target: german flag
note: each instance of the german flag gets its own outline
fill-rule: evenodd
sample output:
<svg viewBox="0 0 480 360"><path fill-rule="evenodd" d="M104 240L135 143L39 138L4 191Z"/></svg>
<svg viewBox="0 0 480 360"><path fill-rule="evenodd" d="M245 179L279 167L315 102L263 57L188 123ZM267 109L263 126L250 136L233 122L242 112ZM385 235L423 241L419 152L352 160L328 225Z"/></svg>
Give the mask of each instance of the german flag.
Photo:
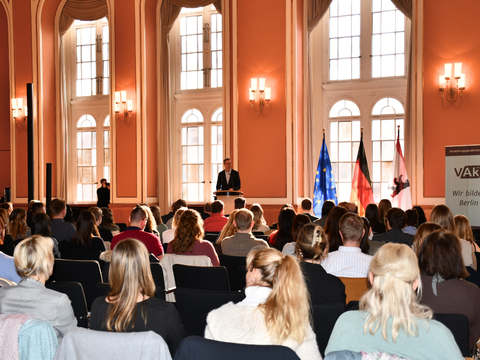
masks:
<svg viewBox="0 0 480 360"><path fill-rule="evenodd" d="M354 175L352 182L352 189L351 194L350 201L354 203L358 206L358 212L360 216L364 216L367 205L374 202L373 194L369 172L367 160L363 143L363 130L362 132L355 166Z"/></svg>

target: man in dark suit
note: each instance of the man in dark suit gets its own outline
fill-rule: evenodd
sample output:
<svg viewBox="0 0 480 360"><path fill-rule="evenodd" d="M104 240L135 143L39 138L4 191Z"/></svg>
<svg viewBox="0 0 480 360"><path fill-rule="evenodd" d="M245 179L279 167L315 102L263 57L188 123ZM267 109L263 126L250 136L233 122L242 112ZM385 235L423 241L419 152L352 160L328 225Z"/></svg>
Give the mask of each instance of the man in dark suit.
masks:
<svg viewBox="0 0 480 360"><path fill-rule="evenodd" d="M406 226L406 213L402 209L398 208L392 208L387 211L385 218L387 232L385 233L374 235L372 241L383 241L386 243L396 243L405 244L412 247L413 241L413 236L405 233L401 230Z"/></svg>
<svg viewBox="0 0 480 360"><path fill-rule="evenodd" d="M226 158L223 163L224 163L225 170L221 171L218 175L217 183L216 188L218 190L239 190L241 187L241 183L240 178L238 172L232 169L232 163L230 158Z"/></svg>

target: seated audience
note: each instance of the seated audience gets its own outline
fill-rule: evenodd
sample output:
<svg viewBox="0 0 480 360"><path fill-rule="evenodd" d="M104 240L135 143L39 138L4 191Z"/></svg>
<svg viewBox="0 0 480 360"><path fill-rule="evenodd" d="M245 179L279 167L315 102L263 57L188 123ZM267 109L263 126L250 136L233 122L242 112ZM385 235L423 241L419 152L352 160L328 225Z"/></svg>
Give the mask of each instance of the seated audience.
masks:
<svg viewBox="0 0 480 360"><path fill-rule="evenodd" d="M378 204L379 218L380 223L384 224L385 225L385 219L387 211L392 208L392 206L390 200L386 199L382 199ZM385 231L384 232L386 231L386 227L385 226Z"/></svg>
<svg viewBox="0 0 480 360"><path fill-rule="evenodd" d="M53 242L53 249L55 257L60 258L61 256L58 245L58 241L55 238L51 237L50 218L46 213L40 213L36 214L33 219L33 235L40 235L44 237L51 238Z"/></svg>
<svg viewBox="0 0 480 360"><path fill-rule="evenodd" d="M0 204L0 208L7 210L9 216L12 213L13 209L13 204L10 202L5 202Z"/></svg>
<svg viewBox="0 0 480 360"><path fill-rule="evenodd" d="M414 244L413 244L412 248L417 255L422 244L426 237L435 231L441 229L441 227L439 224L431 222L426 222L419 226L419 227L415 236Z"/></svg>
<svg viewBox="0 0 480 360"><path fill-rule="evenodd" d="M16 244L27 237L31 236L31 229L27 227L26 220L26 209L18 208L13 210L9 217L9 230L13 240L15 244Z"/></svg>
<svg viewBox="0 0 480 360"><path fill-rule="evenodd" d="M30 202L29 204L29 211L27 211L27 225L33 232L33 218L36 214L41 213L46 213L45 207L43 203L39 201L32 201L30 206Z"/></svg>
<svg viewBox="0 0 480 360"><path fill-rule="evenodd" d="M372 236L372 232L369 221L367 218L362 216L361 218L364 223L364 234L361 240L360 248L363 254L373 255L378 250L378 248L371 254L370 251L371 244L370 239L371 234Z"/></svg>
<svg viewBox="0 0 480 360"><path fill-rule="evenodd" d="M246 257L251 249L258 246L261 247L269 247L265 240L255 238L252 234L251 230L253 226L253 213L246 209L239 209L235 214L233 223L237 230L235 234L232 236L224 238L221 243L222 253L229 256Z"/></svg>
<svg viewBox="0 0 480 360"><path fill-rule="evenodd" d="M12 281L16 283L20 282L21 278L17 273L16 270L13 257L6 254L0 250L0 277L5 278ZM4 241L5 233L5 225L4 221L2 217L0 217L0 241Z"/></svg>
<svg viewBox="0 0 480 360"><path fill-rule="evenodd" d="M403 232L403 230L405 227L407 218L405 213L402 209L398 208L392 208L387 211L385 218L385 224L387 232L382 234L375 235L372 240L375 241L383 241L386 243L398 243L405 244L411 247L413 243L413 236Z"/></svg>
<svg viewBox="0 0 480 360"><path fill-rule="evenodd" d="M264 218L264 213L263 209L260 204L255 203L251 206L250 211L253 213L254 217L254 226L252 230L253 231L264 232L264 233L270 230L269 226L268 226L266 221Z"/></svg>
<svg viewBox="0 0 480 360"><path fill-rule="evenodd" d="M15 286L5 286L0 289L0 314L12 315L15 314L28 314L35 318L48 322L54 329L59 341L65 335L67 331L76 327L77 323L70 301L67 295L46 288L45 283L53 272L54 259L53 254L53 243L51 239L35 235L20 242L15 248L14 259L15 265L17 272L23 279Z"/></svg>
<svg viewBox="0 0 480 360"><path fill-rule="evenodd" d="M445 205L441 204L435 206L432 210L430 217L430 221L439 224L442 228L455 233L456 232L453 213L449 207ZM471 243L464 239L460 238L459 240L461 244L462 254L465 266L469 266L476 270L477 268L476 258L472 249Z"/></svg>
<svg viewBox="0 0 480 360"><path fill-rule="evenodd" d="M406 211L405 210L406 218L406 225L404 229L403 228L403 232L413 236L415 236L416 232L417 232L418 220L418 215L415 209L410 209Z"/></svg>
<svg viewBox="0 0 480 360"><path fill-rule="evenodd" d="M293 241L286 244L284 246L282 250L282 253L286 255L295 255L296 243L297 237L303 227L307 224L311 223L310 218L305 214L297 214L294 218L293 222L292 223L292 235Z"/></svg>
<svg viewBox="0 0 480 360"><path fill-rule="evenodd" d="M172 228L167 230L163 233L163 245L167 244L173 240L175 236L175 231L178 223L181 217L187 208L183 207L176 210L172 223Z"/></svg>
<svg viewBox="0 0 480 360"><path fill-rule="evenodd" d="M346 202L343 206L350 212L353 213L358 214L358 206L354 203L350 202Z"/></svg>
<svg viewBox="0 0 480 360"><path fill-rule="evenodd" d="M157 225L154 217L152 212L151 211L149 206L145 204L141 204L141 206L145 211L147 215L147 221L145 225L144 231L156 235L160 240L160 235L157 230Z"/></svg>
<svg viewBox="0 0 480 360"><path fill-rule="evenodd" d="M112 235L113 236L114 236L120 233L120 229L115 223L112 210L111 209L106 207L99 208L102 210L102 221L100 227L107 230L111 231Z"/></svg>
<svg viewBox="0 0 480 360"><path fill-rule="evenodd" d="M444 229L440 229L429 235L424 241L420 248L419 253L418 260L423 288L421 303L428 306L436 313L463 314L469 319L470 350L480 338L480 308L478 305L480 302L480 289L475 285L463 280L469 275L464 266L462 257L460 244L455 234Z"/></svg>
<svg viewBox="0 0 480 360"><path fill-rule="evenodd" d="M155 221L157 225L157 231L160 236L160 240L161 240L163 244L163 232L169 229L167 227L163 222L161 216L161 212L160 207L155 205L156 206L150 206L150 209L154 217Z"/></svg>
<svg viewBox="0 0 480 360"><path fill-rule="evenodd" d="M3 229L3 239L1 239L0 244L0 251L7 255L12 256L13 256L14 249L15 245L13 239L9 233L9 220L8 211L2 208L0 208L0 216L2 219L4 224Z"/></svg>
<svg viewBox="0 0 480 360"><path fill-rule="evenodd" d="M210 202L206 202L204 206L204 210L201 214L202 220L205 221L210 215L212 211L211 207L211 203Z"/></svg>
<svg viewBox="0 0 480 360"><path fill-rule="evenodd" d="M311 199L307 198L306 198L304 199L303 199L300 205L300 214L302 214L308 216L310 220L310 222L313 222L319 220L319 218L311 214L312 210L312 206L313 204Z"/></svg>
<svg viewBox="0 0 480 360"><path fill-rule="evenodd" d="M321 227L314 224L307 224L301 229L296 241L296 255L300 261L300 265L305 278L306 283L312 304L319 303L340 303L345 304L346 297L345 292L345 286L338 277L328 274L321 265L321 260L328 254L328 242Z"/></svg>
<svg viewBox="0 0 480 360"><path fill-rule="evenodd" d="M236 213L240 210L234 209L230 214L228 218L228 220L221 232L218 236L217 239L214 244L214 247L218 255L222 255L222 249L221 244L224 239L228 237L232 236L236 233L237 229L234 224L235 217Z"/></svg>
<svg viewBox="0 0 480 360"><path fill-rule="evenodd" d="M167 226L168 230L172 228L173 217L176 212L179 208L183 207L187 208L187 204L185 200L181 199L178 199L172 206L172 215L166 223L164 220L164 222Z"/></svg>
<svg viewBox="0 0 480 360"><path fill-rule="evenodd" d="M426 218L425 213L422 207L418 206L413 206L413 210L414 208L417 212L418 216L418 223L417 227L426 222L427 222Z"/></svg>
<svg viewBox="0 0 480 360"><path fill-rule="evenodd" d="M339 227L340 235L342 239L342 244L336 252L330 253L322 259L322 265L327 273L340 277L360 278L367 277L370 263L372 256L362 253L360 247L362 238L365 232L364 223L361 217L355 214L349 212L340 218Z"/></svg>
<svg viewBox="0 0 480 360"><path fill-rule="evenodd" d="M244 209L246 206L246 199L242 197L236 197L234 201L234 209L236 210L240 209Z"/></svg>
<svg viewBox="0 0 480 360"><path fill-rule="evenodd" d="M211 260L213 266L219 266L219 260L216 252L212 244L208 241L203 240L204 236L203 223L199 213L195 210L187 209L181 216L177 227L175 231L175 237L168 245L168 254L195 255L207 255Z"/></svg>
<svg viewBox="0 0 480 360"><path fill-rule="evenodd" d="M295 211L291 207L281 208L278 218L278 231L272 233L269 238L269 245L281 251L286 244L294 241L292 233L292 227L293 221L296 215Z"/></svg>
<svg viewBox="0 0 480 360"><path fill-rule="evenodd" d="M162 215L162 221L166 226L167 224L167 223L172 217L173 219L174 214L173 209L176 203L176 201L171 205L170 210L170 212L168 214L164 215ZM167 227L168 229L168 226Z"/></svg>
<svg viewBox="0 0 480 360"><path fill-rule="evenodd" d="M338 249L342 244L342 239L339 232L339 223L342 216L348 213L348 211L346 208L339 206L335 206L331 211L328 216L325 224L324 231L326 235L329 242L329 253L331 253L338 250Z"/></svg>
<svg viewBox="0 0 480 360"><path fill-rule="evenodd" d="M156 289L150 269L148 252L144 244L137 240L131 239L125 239L118 243L112 253L109 274L109 282L111 290L106 298L100 297L95 300L92 306L90 325L91 329L104 331L119 332L153 331L161 336L169 347L170 352L173 356L180 342L184 337L184 330L176 308L170 303L155 297Z"/></svg>
<svg viewBox="0 0 480 360"><path fill-rule="evenodd" d="M64 221L66 214L67 210L65 201L62 199L53 199L50 205L51 215L51 220L50 224L52 235L59 243L65 240L69 240L75 235L76 231L75 226L68 222Z"/></svg>
<svg viewBox="0 0 480 360"><path fill-rule="evenodd" d="M204 228L205 232L221 232L228 220L228 218L224 216L224 204L221 200L217 200L212 203L212 214L205 220L204 224Z"/></svg>
<svg viewBox="0 0 480 360"><path fill-rule="evenodd" d="M118 234L113 237L111 245L111 249L113 250L117 243L125 239L129 238L138 240L142 242L146 247L149 253L151 253L156 256L159 256L163 254L163 248L159 238L155 235L144 231L143 230L147 221L147 213L140 205L136 205L136 207L132 209L129 219L130 224L123 233Z"/></svg>
<svg viewBox="0 0 480 360"><path fill-rule="evenodd" d="M295 210L291 204L285 204L281 207L280 211L282 211L284 209L289 208L295 211ZM277 222L273 224L272 225L271 227L270 225L270 229L273 230L278 230L278 224Z"/></svg>
<svg viewBox="0 0 480 360"><path fill-rule="evenodd" d="M477 244L472 231L469 220L466 216L458 214L454 216L455 233L459 239L464 239L470 243L472 247L472 252L480 252L480 248Z"/></svg>
<svg viewBox="0 0 480 360"><path fill-rule="evenodd" d="M291 347L302 360L320 360L321 358L314 333L309 323L310 308L307 289L300 267L295 259L290 256L282 255L277 249L253 249L248 255L246 280L247 286L245 290L246 298L237 304L230 302L208 314L205 332L205 338L219 341L260 345L268 345L273 344Z"/></svg>
<svg viewBox="0 0 480 360"><path fill-rule="evenodd" d="M325 226L325 223L328 216L331 210L335 207L335 203L334 202L330 200L325 200L322 206L321 217L320 219L314 221L314 224L318 225L322 227L322 230Z"/></svg>
<svg viewBox="0 0 480 360"><path fill-rule="evenodd" d="M370 265L369 278L372 287L362 298L360 302L360 311L348 311L340 316L335 325L324 354L342 350L371 353L381 351L391 355L409 359L444 359L459 360L463 358L452 334L444 325L432 319L432 311L427 307L419 304L415 291L421 292L422 284L416 256L410 248L403 244L390 243L383 246L375 255Z"/></svg>
<svg viewBox="0 0 480 360"><path fill-rule="evenodd" d="M91 207L87 210L91 212L92 212L95 218L98 231L100 236L104 242L109 242L110 244L113 237L112 232L108 229L102 228L101 225L103 218L103 211L98 207Z"/></svg>
<svg viewBox="0 0 480 360"><path fill-rule="evenodd" d="M373 235L383 233L385 233L386 229L384 223L379 221L379 211L377 205L373 203L367 205L365 212L365 216L369 221L370 225L372 229Z"/></svg>

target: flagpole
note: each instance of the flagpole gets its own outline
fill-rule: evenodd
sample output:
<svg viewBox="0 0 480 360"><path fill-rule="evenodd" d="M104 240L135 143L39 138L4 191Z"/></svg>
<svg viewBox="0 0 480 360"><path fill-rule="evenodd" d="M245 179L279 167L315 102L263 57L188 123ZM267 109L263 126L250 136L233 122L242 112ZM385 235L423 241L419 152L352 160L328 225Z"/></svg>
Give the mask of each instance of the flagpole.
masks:
<svg viewBox="0 0 480 360"><path fill-rule="evenodd" d="M398 131L397 136L397 140L399 140L400 132L400 125L397 125Z"/></svg>
<svg viewBox="0 0 480 360"><path fill-rule="evenodd" d="M325 133L326 129L324 127L323 129L323 139L325 139Z"/></svg>

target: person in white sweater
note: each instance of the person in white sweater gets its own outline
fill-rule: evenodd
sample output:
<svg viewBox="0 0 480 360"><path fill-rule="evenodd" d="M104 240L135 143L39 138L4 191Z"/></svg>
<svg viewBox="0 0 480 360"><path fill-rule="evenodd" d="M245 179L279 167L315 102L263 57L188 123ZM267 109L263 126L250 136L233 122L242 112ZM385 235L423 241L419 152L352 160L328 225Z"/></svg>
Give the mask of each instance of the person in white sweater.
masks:
<svg viewBox="0 0 480 360"><path fill-rule="evenodd" d="M315 335L309 323L309 313L310 309L305 281L299 265L295 258L285 255L273 248L253 248L247 256L246 298L238 304L228 303L208 314L204 338L227 342L260 345L281 345L289 347L303 360L322 360L317 344Z"/></svg>

